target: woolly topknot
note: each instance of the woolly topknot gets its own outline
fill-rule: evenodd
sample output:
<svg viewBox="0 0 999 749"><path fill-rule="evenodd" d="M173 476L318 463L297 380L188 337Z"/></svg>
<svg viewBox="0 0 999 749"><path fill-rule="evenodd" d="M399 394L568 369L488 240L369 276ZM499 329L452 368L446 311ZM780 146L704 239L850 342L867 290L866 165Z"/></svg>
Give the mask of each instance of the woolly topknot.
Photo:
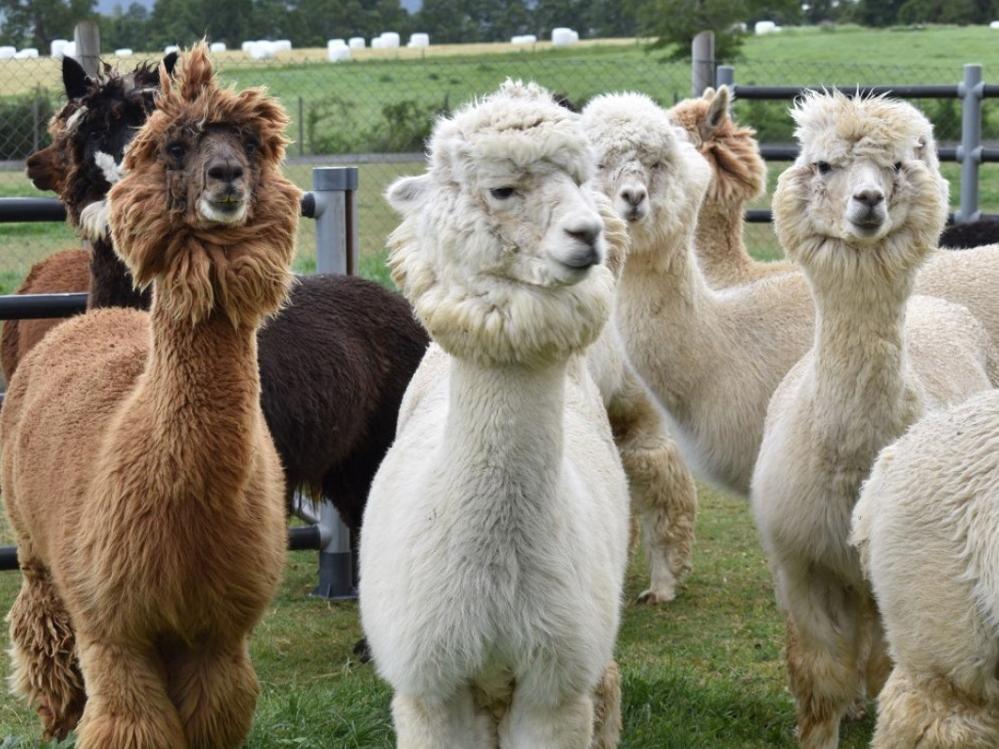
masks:
<svg viewBox="0 0 999 749"><path fill-rule="evenodd" d="M505 161L520 169L539 161L548 161L569 172L582 184L592 175L592 157L589 144L578 128L578 116L557 104L549 92L534 82L507 79L496 92L462 106L449 118L440 118L436 124L429 142L432 169L449 174L462 182L474 182L477 178L477 166L484 161Z"/></svg>
<svg viewBox="0 0 999 749"><path fill-rule="evenodd" d="M646 149L671 150L678 139L682 140L686 137L658 104L645 94L632 92L602 94L592 99L585 107L582 114L583 126L590 140L601 154L614 153Z"/></svg>
<svg viewBox="0 0 999 749"><path fill-rule="evenodd" d="M816 160L833 161L846 157L851 151L868 155L886 166L914 155L934 170L939 168L936 152L932 125L922 112L907 102L882 96L860 97L849 97L838 91L828 92L809 91L799 98L790 112L797 126L795 134L801 145L800 161L808 163Z"/></svg>

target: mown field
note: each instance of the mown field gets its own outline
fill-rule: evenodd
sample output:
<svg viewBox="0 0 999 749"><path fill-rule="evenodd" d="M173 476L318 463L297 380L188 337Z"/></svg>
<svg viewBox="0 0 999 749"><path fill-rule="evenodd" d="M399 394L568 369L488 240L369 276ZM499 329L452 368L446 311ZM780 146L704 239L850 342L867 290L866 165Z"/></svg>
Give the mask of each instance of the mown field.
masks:
<svg viewBox="0 0 999 749"><path fill-rule="evenodd" d="M626 607L616 655L623 671L625 729L621 749L792 749L794 716L781 661L783 626L775 608L768 573L744 502L701 486L694 573L677 601L657 609L631 604L646 582L644 564L637 558L629 570ZM316 576L312 553L291 553L282 591L254 636L252 654L263 689L248 749L386 749L394 745L388 708L390 693L368 665L359 664L351 651L360 634L355 604L332 604L307 597ZM0 697L0 748L17 749L40 746L36 718L10 696ZM868 746L872 725L868 720L846 726L842 748L857 749ZM0 610L6 611L16 594L18 575L0 572ZM7 655L0 655L0 673L8 673ZM6 647L6 630L0 632L0 642Z"/></svg>
<svg viewBox="0 0 999 749"><path fill-rule="evenodd" d="M677 602L655 609L631 604L645 580L644 564L637 558L629 569L627 602L617 653L624 676L625 732L622 746L628 749L756 749L793 746L793 712L781 661L783 628L773 600L769 577L745 503L702 486L694 573ZM326 106L312 131L320 135L337 130L376 138L388 104L414 100L433 106L446 100L450 106L493 87L506 75L530 77L578 99L606 90L641 89L667 104L688 91L690 73L686 65L663 64L634 44L582 47L566 52L481 49L446 55L436 50L420 59L381 59L336 66L307 61L248 66L229 55L224 74L237 85L266 84L281 97L296 119L291 136L298 138L299 110L305 134L309 103ZM359 664L350 652L360 633L354 604L332 604L307 597L315 575L313 554L291 553L282 590L254 638L253 655L263 689L249 748L364 749L393 746L387 690L367 665ZM958 79L962 62L978 61L999 72L999 33L983 29L937 28L919 32L844 29L833 32L796 31L750 40L737 70L738 81L764 83L945 82ZM363 274L385 280L382 245L395 220L380 194L394 177L420 170L421 163L402 158L391 164L364 164L359 168ZM0 292L14 287L34 260L77 241L65 226L47 224L0 225ZM37 721L18 703L5 694L0 697L0 749L39 747ZM314 231L311 222L303 220L296 268L303 271L314 269ZM749 228L749 245L760 258L780 255L768 226ZM982 206L999 211L999 166L983 167ZM38 194L19 173L1 173L0 196ZM851 749L868 746L871 721L848 726L841 746ZM0 610L7 610L17 591L18 575L0 572ZM288 167L288 172L303 189L310 186L309 144L305 142L303 161ZM944 165L956 204L956 166ZM3 78L10 70L0 66L0 93L11 83ZM6 655L0 655L0 675L9 671ZM334 103L338 99L349 103L349 116ZM771 185L783 165L772 164Z"/></svg>

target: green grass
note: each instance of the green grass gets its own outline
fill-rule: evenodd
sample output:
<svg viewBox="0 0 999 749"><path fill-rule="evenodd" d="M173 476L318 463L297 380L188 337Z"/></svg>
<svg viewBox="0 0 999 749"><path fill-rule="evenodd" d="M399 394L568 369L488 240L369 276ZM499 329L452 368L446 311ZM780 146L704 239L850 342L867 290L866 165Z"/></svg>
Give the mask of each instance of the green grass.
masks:
<svg viewBox="0 0 999 749"><path fill-rule="evenodd" d="M644 563L636 558L628 571L626 604L617 652L624 679L624 749L758 749L795 746L791 735L794 719L781 659L783 629L774 601L768 573L745 502L701 486L694 572L678 600L658 609L631 604L646 582ZM333 604L307 597L316 575L312 553L291 553L280 594L253 637L253 660L263 687L249 748L370 749L394 746L388 708L390 693L368 665L359 664L350 651L361 634L355 604ZM7 695L0 700L0 737L10 737L1 747L35 747L39 733L36 718ZM846 727L842 747L852 749L868 746L871 730L870 720ZM10 606L19 583L16 573L0 574L0 611ZM6 656L0 654L0 674L9 671ZM6 647L6 631L2 631L0 641Z"/></svg>

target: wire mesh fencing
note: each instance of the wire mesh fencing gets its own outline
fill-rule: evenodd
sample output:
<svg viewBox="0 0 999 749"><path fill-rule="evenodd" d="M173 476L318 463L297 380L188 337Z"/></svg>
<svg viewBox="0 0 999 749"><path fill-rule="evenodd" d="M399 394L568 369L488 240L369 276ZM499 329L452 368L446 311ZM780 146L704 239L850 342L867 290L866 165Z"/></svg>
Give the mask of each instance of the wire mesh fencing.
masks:
<svg viewBox="0 0 999 749"><path fill-rule="evenodd" d="M223 82L239 87L263 85L282 101L291 118L287 173L301 188L311 188L311 168L323 165L357 165L360 171L359 213L362 272L384 278L382 255L385 239L398 220L383 198L384 189L396 178L423 170L423 147L436 117L496 88L507 77L535 80L579 107L598 93L629 90L647 93L666 107L690 95L691 73L689 62L663 62L633 40L553 49L548 45L459 45L426 49L354 50L351 62L330 63L325 49L293 50L259 61L236 49L214 55ZM39 195L23 175L23 158L48 143L47 121L63 100L59 60L48 58L0 61L0 196ZM837 63L735 62L736 81L741 84L863 85L913 83L957 83L961 69ZM45 224L0 225L0 292L15 287L33 262L50 253L80 242L66 226ZM786 102L744 101L735 103L734 117L756 128L762 142L789 143L793 136ZM949 144L960 137L960 102L948 100L916 101L935 123L939 140ZM769 224L747 226L747 245L761 259L782 255ZM982 171L982 210L999 211L999 167L985 166ZM297 268L303 272L315 268L314 222L302 221ZM123 70L158 59L159 54L142 54L127 58L105 57L107 63ZM985 137L999 137L999 105L986 106ZM771 189L784 164L769 164ZM957 165L947 163L943 169L956 187ZM770 191L753 207L768 207Z"/></svg>

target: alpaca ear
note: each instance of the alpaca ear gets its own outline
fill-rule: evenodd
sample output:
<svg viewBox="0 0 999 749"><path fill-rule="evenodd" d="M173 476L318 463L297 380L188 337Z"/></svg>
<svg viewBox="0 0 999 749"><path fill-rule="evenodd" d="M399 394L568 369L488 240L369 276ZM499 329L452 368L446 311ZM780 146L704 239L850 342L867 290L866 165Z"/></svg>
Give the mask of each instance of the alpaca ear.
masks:
<svg viewBox="0 0 999 749"><path fill-rule="evenodd" d="M730 103L730 92L727 86L721 85L715 93L708 110L705 123L705 128L711 133L718 129L725 121L728 117L728 111Z"/></svg>
<svg viewBox="0 0 999 749"><path fill-rule="evenodd" d="M176 51L166 55L161 62L161 65L165 71L168 77L173 78L175 70L179 57Z"/></svg>
<svg viewBox="0 0 999 749"><path fill-rule="evenodd" d="M702 98L706 100L710 100L714 98L715 94L715 89L709 86L704 89L702 94Z"/></svg>
<svg viewBox="0 0 999 749"><path fill-rule="evenodd" d="M62 69L63 81L66 94L69 100L77 99L83 97L87 92L91 83L91 79L87 75L85 71L78 61L69 56L64 56L62 60Z"/></svg>
<svg viewBox="0 0 999 749"><path fill-rule="evenodd" d="M393 208L402 215L409 215L419 210L429 192L430 186L430 178L428 174L416 176L399 178L389 187L386 193L386 199Z"/></svg>

